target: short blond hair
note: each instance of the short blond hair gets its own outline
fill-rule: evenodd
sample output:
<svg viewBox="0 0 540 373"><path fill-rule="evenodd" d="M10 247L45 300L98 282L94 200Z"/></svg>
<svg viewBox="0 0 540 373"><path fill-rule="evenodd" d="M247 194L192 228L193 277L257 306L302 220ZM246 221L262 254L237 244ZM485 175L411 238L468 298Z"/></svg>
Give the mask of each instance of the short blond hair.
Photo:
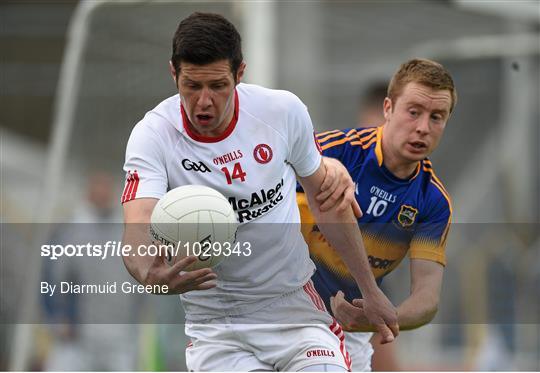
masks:
<svg viewBox="0 0 540 373"><path fill-rule="evenodd" d="M394 103L400 95L407 84L412 82L424 85L435 90L446 90L450 91L452 101L450 111L451 113L457 102L457 92L452 78L449 72L440 63L426 59L415 58L402 64L392 78L388 87L388 96Z"/></svg>

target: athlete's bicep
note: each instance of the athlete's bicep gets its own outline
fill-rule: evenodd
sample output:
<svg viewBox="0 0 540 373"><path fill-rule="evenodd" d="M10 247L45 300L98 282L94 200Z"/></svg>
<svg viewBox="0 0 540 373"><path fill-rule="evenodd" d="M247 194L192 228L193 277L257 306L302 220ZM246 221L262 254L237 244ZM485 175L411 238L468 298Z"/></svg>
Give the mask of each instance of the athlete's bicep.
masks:
<svg viewBox="0 0 540 373"><path fill-rule="evenodd" d="M132 200L123 204L124 218L124 224L137 224L139 223L146 224L150 222L150 218L153 210L159 199L151 198L140 198L138 199Z"/></svg>
<svg viewBox="0 0 540 373"><path fill-rule="evenodd" d="M148 226L150 222L152 212L158 200L154 198L142 198L138 199L132 200L123 204L124 218L124 230L123 243L135 246L142 244L146 244L150 243L149 229Z"/></svg>

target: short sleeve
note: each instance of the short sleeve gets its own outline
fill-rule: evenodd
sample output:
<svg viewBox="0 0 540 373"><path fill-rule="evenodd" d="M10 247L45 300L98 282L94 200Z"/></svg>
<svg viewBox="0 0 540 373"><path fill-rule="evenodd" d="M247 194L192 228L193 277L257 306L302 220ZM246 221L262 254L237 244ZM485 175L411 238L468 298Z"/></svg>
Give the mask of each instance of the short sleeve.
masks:
<svg viewBox="0 0 540 373"><path fill-rule="evenodd" d="M317 140L322 151L323 156L334 158L341 160L343 156L345 148L348 145L346 133L348 129L343 130L335 130L323 132L316 135Z"/></svg>
<svg viewBox="0 0 540 373"><path fill-rule="evenodd" d="M434 261L446 266L446 256L445 252L448 235L451 223L451 201L445 191L440 193L436 203L431 205L427 210L429 211L428 215L421 220L412 239L409 253L411 259L424 259Z"/></svg>
<svg viewBox="0 0 540 373"><path fill-rule="evenodd" d="M369 128L347 128L340 130L332 130L316 134L317 139L322 151L322 155L328 157L340 160L349 170L363 160L372 145L377 141L377 127Z"/></svg>
<svg viewBox="0 0 540 373"><path fill-rule="evenodd" d="M126 173L126 178L125 185L121 199L121 203L125 203L134 199L141 198L160 198L167 192L168 184L164 151L164 145L155 132L144 119L134 127L127 144L124 170Z"/></svg>
<svg viewBox="0 0 540 373"><path fill-rule="evenodd" d="M287 126L289 140L288 161L294 168L296 173L299 177L306 177L311 175L319 168L321 161L321 152L315 137L312 122L306 107L299 99L295 97L294 104L290 106L289 112L287 117L288 127Z"/></svg>

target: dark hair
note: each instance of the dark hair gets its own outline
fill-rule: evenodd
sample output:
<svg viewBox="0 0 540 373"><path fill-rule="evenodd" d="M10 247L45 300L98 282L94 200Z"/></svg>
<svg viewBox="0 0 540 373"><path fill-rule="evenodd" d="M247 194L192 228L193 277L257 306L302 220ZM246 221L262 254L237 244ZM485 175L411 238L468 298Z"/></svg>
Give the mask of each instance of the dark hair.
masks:
<svg viewBox="0 0 540 373"><path fill-rule="evenodd" d="M172 55L171 59L177 78L180 70L180 64L182 61L193 64L200 65L204 65L225 59L229 61L232 73L235 78L239 67L243 60L241 48L241 37L234 25L222 16L217 14L196 12L181 21L174 35L172 45Z"/></svg>
<svg viewBox="0 0 540 373"><path fill-rule="evenodd" d="M371 107L381 108L383 102L387 95L388 82L383 80L376 80L378 81L373 81L361 92L359 100L359 105L362 110L365 110Z"/></svg>
<svg viewBox="0 0 540 373"><path fill-rule="evenodd" d="M439 63L427 59L415 58L402 64L391 80L388 89L388 97L394 101L400 96L406 84L413 82L421 84L433 89L440 90L448 90L451 95L451 104L450 113L456 105L457 99L457 92L452 78L449 72Z"/></svg>

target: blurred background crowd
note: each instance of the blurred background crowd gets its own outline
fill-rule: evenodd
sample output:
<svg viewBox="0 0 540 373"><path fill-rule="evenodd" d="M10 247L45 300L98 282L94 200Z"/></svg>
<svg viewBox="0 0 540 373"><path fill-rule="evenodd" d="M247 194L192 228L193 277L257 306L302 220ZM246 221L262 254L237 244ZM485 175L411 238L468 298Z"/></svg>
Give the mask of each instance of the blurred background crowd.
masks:
<svg viewBox="0 0 540 373"><path fill-rule="evenodd" d="M247 69L246 82L292 91L308 105L316 130L379 125L386 83L399 64L412 57L430 58L444 64L454 77L459 99L438 150L431 158L440 177L453 198L454 222L447 248L448 263L439 314L431 325L401 334L393 352L400 370L540 370L540 164L540 1L364 1L220 2L92 1L4 1L0 3L0 84L1 280L0 369L75 370L184 370L184 338L181 311L177 297L120 298L104 306L130 315L120 324L94 323L81 298L52 302L39 297L38 284L49 276L84 281L85 276L113 276L130 279L121 261L93 261L51 268L32 245L44 237L53 237L59 243L70 239L52 225L31 223L87 223L84 235L121 237L121 206L119 202L125 176L122 169L125 146L133 125L149 110L176 91L167 71L172 35L179 21L194 11L219 12L235 23L241 33ZM384 289L396 303L408 295L408 266L405 262L384 282ZM165 314L177 316L178 324L164 324Z"/></svg>

